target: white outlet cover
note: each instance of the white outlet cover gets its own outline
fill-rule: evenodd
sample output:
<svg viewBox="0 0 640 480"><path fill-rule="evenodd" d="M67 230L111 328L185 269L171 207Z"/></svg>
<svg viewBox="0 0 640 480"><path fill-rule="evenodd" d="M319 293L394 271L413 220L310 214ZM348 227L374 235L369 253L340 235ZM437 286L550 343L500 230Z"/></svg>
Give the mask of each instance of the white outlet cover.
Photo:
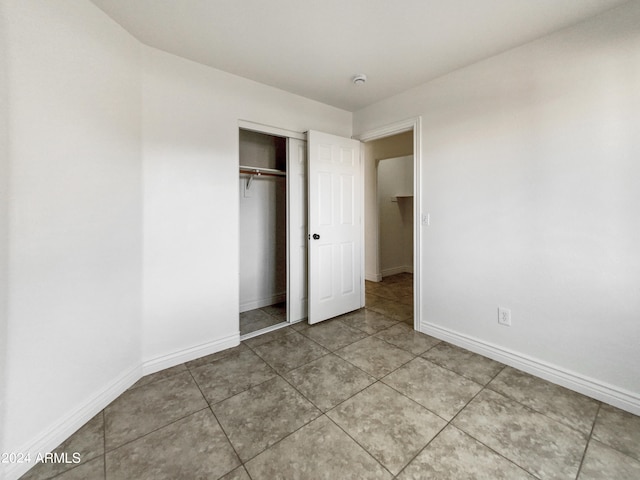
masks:
<svg viewBox="0 0 640 480"><path fill-rule="evenodd" d="M511 326L511 311L512 310L500 307L498 309L498 323L505 326Z"/></svg>

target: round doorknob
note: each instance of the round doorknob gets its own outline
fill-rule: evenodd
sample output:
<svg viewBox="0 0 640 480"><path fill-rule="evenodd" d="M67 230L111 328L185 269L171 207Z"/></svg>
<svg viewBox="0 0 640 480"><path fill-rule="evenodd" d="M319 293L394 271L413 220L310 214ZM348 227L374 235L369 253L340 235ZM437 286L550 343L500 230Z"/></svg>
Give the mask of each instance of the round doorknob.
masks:
<svg viewBox="0 0 640 480"><path fill-rule="evenodd" d="M318 234L313 234L313 239L316 240L320 239L320 235Z"/></svg>

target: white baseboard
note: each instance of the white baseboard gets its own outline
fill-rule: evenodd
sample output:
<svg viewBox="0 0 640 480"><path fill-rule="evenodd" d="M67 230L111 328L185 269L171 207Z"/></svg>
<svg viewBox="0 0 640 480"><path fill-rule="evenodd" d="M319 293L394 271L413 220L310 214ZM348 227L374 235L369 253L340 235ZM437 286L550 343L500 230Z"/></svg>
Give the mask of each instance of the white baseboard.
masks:
<svg viewBox="0 0 640 480"><path fill-rule="evenodd" d="M384 277L390 276L402 273L413 273L413 266L409 265L410 266L401 266L384 269L381 272L381 276Z"/></svg>
<svg viewBox="0 0 640 480"><path fill-rule="evenodd" d="M640 415L640 395L620 388L576 373L555 365L483 341L427 322L422 322L419 327L421 332L490 358L590 397L614 406L636 415Z"/></svg>
<svg viewBox="0 0 640 480"><path fill-rule="evenodd" d="M124 372L77 409L69 413L57 421L31 442L16 450L18 452L29 452L34 460L38 454L50 452L75 432L141 378L141 366L139 365ZM5 473L7 480L17 479L36 464L33 463L9 464Z"/></svg>
<svg viewBox="0 0 640 480"><path fill-rule="evenodd" d="M240 304L240 313L272 305L286 301L286 292L278 294L272 296L261 299L249 301Z"/></svg>
<svg viewBox="0 0 640 480"><path fill-rule="evenodd" d="M214 341L192 347L144 361L142 365L142 375L147 375L168 368L214 353L239 345L240 341L240 336L238 332L232 335L218 339Z"/></svg>
<svg viewBox="0 0 640 480"><path fill-rule="evenodd" d="M97 393L88 401L56 422L32 442L15 451L22 452L30 452L32 459L36 458L38 453L50 452L124 392L144 375L152 373L207 355L239 345L240 337L238 333L200 345L149 360L126 371ZM6 480L16 480L35 464L8 464L5 473Z"/></svg>
<svg viewBox="0 0 640 480"><path fill-rule="evenodd" d="M381 282L383 277L382 274L377 273L379 274L374 273L374 274L365 273L365 280L367 280L373 282Z"/></svg>

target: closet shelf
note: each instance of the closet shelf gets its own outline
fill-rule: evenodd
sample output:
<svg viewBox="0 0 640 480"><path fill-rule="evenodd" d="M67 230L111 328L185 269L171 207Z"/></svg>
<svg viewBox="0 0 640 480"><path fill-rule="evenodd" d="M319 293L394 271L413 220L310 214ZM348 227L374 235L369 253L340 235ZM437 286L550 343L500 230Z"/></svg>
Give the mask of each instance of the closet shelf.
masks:
<svg viewBox="0 0 640 480"><path fill-rule="evenodd" d="M244 166L240 165L240 173L250 175L247 181L246 187L247 191L250 187L252 181L255 176L286 176L286 171L275 169L266 168L260 167Z"/></svg>

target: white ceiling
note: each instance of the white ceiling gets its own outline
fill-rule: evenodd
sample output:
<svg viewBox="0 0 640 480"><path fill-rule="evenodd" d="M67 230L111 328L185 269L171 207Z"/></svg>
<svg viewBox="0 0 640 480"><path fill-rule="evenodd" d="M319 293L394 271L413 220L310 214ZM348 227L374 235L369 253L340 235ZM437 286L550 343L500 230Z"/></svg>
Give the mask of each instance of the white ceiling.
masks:
<svg viewBox="0 0 640 480"><path fill-rule="evenodd" d="M214 0L91 0L99 7L143 43L194 61L347 110L353 111L462 67L561 29L628 1L626 0ZM355 87L350 80L357 73L366 73L369 82L363 87Z"/></svg>

